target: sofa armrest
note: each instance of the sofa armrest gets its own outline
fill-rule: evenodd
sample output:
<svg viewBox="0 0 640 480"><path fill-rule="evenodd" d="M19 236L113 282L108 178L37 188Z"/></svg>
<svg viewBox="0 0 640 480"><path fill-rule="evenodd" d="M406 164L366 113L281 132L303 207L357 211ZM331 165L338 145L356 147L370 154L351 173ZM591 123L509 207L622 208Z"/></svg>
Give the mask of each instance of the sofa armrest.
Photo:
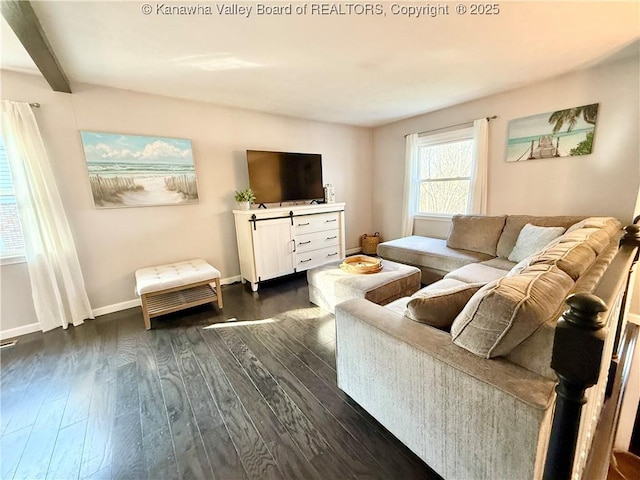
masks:
<svg viewBox="0 0 640 480"><path fill-rule="evenodd" d="M494 387L530 406L543 410L547 409L553 402L555 381L544 377L502 358L487 359L481 358L466 350L453 344L449 333L414 321L390 310L363 299L352 299L336 305L336 319L338 335L340 330L339 325L346 318L365 323L407 344L441 362L478 380ZM338 356L340 343L338 338Z"/></svg>

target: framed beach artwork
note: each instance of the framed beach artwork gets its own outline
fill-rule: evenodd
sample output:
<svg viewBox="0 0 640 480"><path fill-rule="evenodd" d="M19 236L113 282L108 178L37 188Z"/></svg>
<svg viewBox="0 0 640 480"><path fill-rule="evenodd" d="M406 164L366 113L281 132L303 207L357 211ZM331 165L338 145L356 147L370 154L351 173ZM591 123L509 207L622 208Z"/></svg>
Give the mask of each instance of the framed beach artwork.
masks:
<svg viewBox="0 0 640 480"><path fill-rule="evenodd" d="M592 153L599 104L591 104L517 119L509 122L507 150L507 162L517 162L538 159L584 155Z"/></svg>
<svg viewBox="0 0 640 480"><path fill-rule="evenodd" d="M111 208L190 204L198 202L198 194L195 169L190 140L185 139L80 131L94 203L97 208Z"/></svg>

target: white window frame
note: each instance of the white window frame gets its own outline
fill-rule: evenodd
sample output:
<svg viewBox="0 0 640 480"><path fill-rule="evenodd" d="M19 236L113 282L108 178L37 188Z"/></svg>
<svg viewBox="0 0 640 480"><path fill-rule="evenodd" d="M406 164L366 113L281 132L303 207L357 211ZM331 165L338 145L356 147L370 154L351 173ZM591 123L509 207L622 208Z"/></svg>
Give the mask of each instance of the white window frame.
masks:
<svg viewBox="0 0 640 480"><path fill-rule="evenodd" d="M0 265L8 265L22 263L26 263L26 258L24 249L20 250L4 252L0 250ZM15 188L12 184L12 187L7 189L0 189L0 196L5 197L16 197ZM4 150L6 155L6 151L1 136L0 138L0 150ZM24 244L24 235L21 228L21 232L23 239ZM9 165L9 172L11 176L11 174ZM11 179L12 183L14 181Z"/></svg>
<svg viewBox="0 0 640 480"><path fill-rule="evenodd" d="M458 212L462 214L468 213L473 177L473 165L468 177L458 177L431 179L423 179L420 175L420 151L423 147L427 147L467 140L474 141L474 130L473 126L469 126L439 133L425 134L419 136L416 155L416 165L414 178L416 197L413 201L416 202L415 207L415 213L414 217L448 220L456 214L427 212L420 211L420 188L423 183L450 181L469 180L470 188L467 197L466 207L464 212Z"/></svg>

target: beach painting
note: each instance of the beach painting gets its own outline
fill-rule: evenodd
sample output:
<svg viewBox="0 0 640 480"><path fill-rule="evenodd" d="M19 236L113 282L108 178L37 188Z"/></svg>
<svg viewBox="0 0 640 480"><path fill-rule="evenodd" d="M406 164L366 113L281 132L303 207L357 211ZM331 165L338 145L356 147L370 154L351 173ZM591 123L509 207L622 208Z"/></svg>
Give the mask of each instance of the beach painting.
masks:
<svg viewBox="0 0 640 480"><path fill-rule="evenodd" d="M198 195L195 171L190 140L172 138L80 131L95 207L100 208L108 208L190 204L198 202Z"/></svg>
<svg viewBox="0 0 640 480"><path fill-rule="evenodd" d="M592 151L599 104L592 104L516 119L509 122L507 149L507 162L518 162L537 159L583 155L589 155Z"/></svg>

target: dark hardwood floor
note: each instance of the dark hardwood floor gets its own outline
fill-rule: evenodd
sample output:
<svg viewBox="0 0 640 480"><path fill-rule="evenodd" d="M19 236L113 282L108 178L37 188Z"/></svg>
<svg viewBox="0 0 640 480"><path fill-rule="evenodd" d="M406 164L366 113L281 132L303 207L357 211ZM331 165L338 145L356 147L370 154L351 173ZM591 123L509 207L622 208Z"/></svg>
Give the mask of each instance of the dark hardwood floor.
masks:
<svg viewBox="0 0 640 480"><path fill-rule="evenodd" d="M25 479L194 478L207 479L435 479L440 478L336 386L334 318L308 302L307 279L300 275L265 284L257 294L241 283L223 287L224 311L205 306L151 320L153 329L145 332L139 307L104 316L74 328L23 336L15 346L1 350L1 410L0 479Z"/></svg>

